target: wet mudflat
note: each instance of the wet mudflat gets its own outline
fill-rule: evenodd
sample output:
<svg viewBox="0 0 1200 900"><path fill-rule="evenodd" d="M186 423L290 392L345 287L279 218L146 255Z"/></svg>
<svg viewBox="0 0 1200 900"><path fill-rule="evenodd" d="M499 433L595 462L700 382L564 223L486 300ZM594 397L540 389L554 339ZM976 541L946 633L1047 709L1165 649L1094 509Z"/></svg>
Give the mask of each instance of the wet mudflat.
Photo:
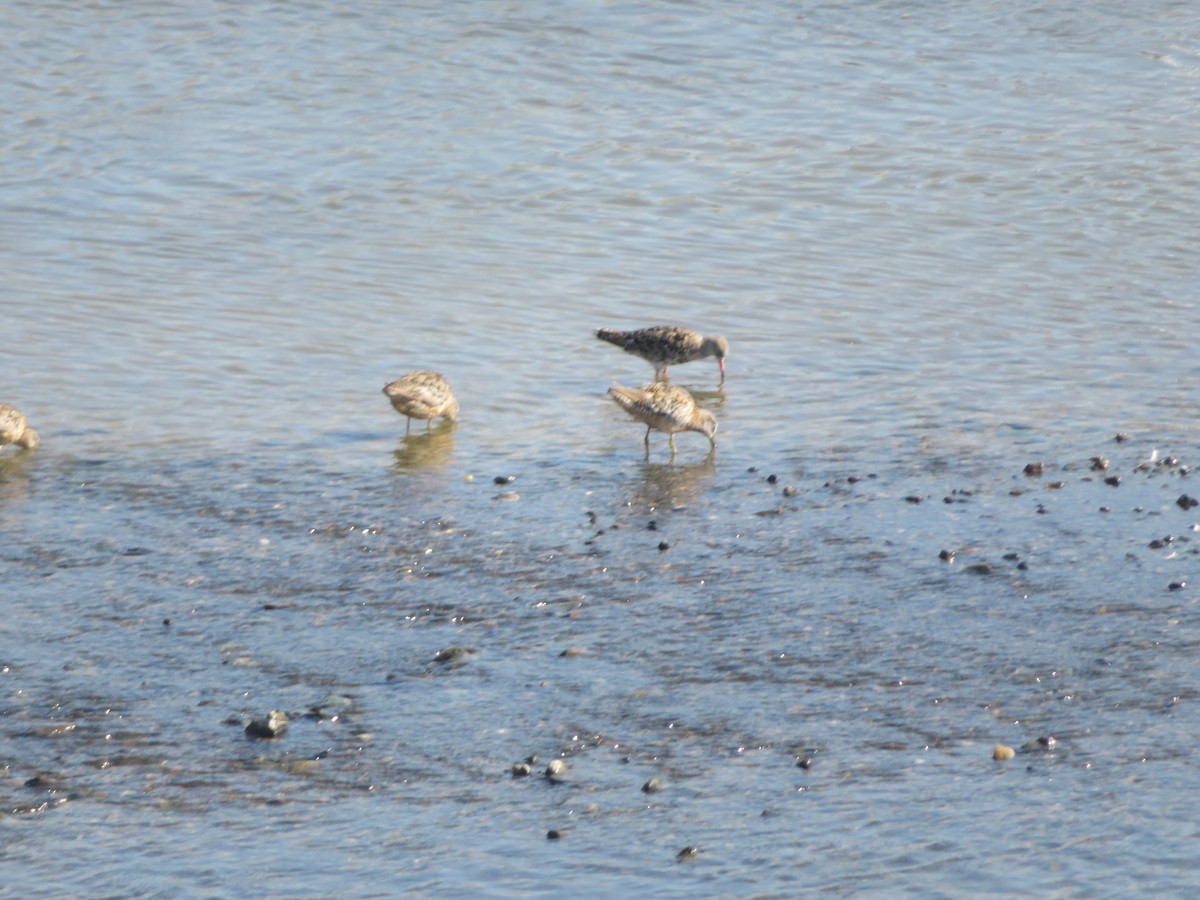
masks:
<svg viewBox="0 0 1200 900"><path fill-rule="evenodd" d="M1094 846L1151 854L1131 833L1152 827L1163 886L1186 882L1186 803L1174 790L1193 765L1189 731L1179 719L1197 695L1190 679L1197 621L1192 580L1200 547L1189 460L1137 438L1040 447L1041 472L1026 475L1027 449L997 445L943 456L932 439L870 459L878 448L847 447L803 460L712 457L641 459L639 441L614 458L508 465L502 472L407 468L408 453L453 433L413 434L392 450L374 438L355 448L365 461L338 472L333 454L290 458L285 481L258 463L195 458L132 467L122 456L5 455L0 486L10 600L3 665L3 807L11 857L37 859L44 833L73 841L94 879L150 891L199 865L166 834L207 830L274 834L249 859L280 889L336 889L342 866L411 890L498 877L508 891L587 882L599 870L616 885L693 889L710 877L744 889L932 887L976 871L999 889L1014 882L1049 890L1135 876L1096 858ZM309 865L284 869L269 864L274 839L307 854ZM69 889L75 877L32 865L29 886ZM149 822L167 826L163 836L131 847L127 832ZM219 866L207 875L214 890L235 884ZM272 710L289 720L277 735L264 727ZM1010 762L992 760L996 743L1018 750Z"/></svg>

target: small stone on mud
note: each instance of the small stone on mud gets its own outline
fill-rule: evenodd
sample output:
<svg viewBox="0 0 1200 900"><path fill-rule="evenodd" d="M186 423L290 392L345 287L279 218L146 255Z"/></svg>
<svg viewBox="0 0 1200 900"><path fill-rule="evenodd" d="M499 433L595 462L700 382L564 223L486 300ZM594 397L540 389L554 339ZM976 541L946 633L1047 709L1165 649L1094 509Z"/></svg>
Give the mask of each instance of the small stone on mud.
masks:
<svg viewBox="0 0 1200 900"><path fill-rule="evenodd" d="M496 476L493 478L493 482L498 485L502 485L511 483L515 480L515 476L507 475L509 476Z"/></svg>
<svg viewBox="0 0 1200 900"><path fill-rule="evenodd" d="M265 718L252 720L245 726L245 734L250 737L262 739L271 739L281 736L288 728L288 717L285 711L273 710Z"/></svg>
<svg viewBox="0 0 1200 900"><path fill-rule="evenodd" d="M1051 482L1045 483L1044 487L1049 490L1055 490L1062 489L1065 483L1061 481L1056 482Z"/></svg>
<svg viewBox="0 0 1200 900"><path fill-rule="evenodd" d="M1043 736L1029 741L1022 745L1022 750L1027 752L1030 751L1039 751L1052 750L1058 742L1056 738L1052 736Z"/></svg>
<svg viewBox="0 0 1200 900"><path fill-rule="evenodd" d="M656 520L650 520L647 526L647 530L657 530L657 525Z"/></svg>
<svg viewBox="0 0 1200 900"><path fill-rule="evenodd" d="M515 778L526 777L530 775L532 771L531 767L528 763L522 762L514 764L511 768L511 775Z"/></svg>
<svg viewBox="0 0 1200 900"><path fill-rule="evenodd" d="M1115 441L1119 443L1123 442L1129 439L1129 436L1125 433L1117 433L1115 437Z"/></svg>
<svg viewBox="0 0 1200 900"><path fill-rule="evenodd" d="M1185 510L1198 506L1200 506L1200 501L1186 494L1182 494L1176 501L1177 505L1181 508Z"/></svg>
<svg viewBox="0 0 1200 900"><path fill-rule="evenodd" d="M787 497L795 496L798 492L797 488L789 485L784 487L782 491L783 495Z"/></svg>
<svg viewBox="0 0 1200 900"><path fill-rule="evenodd" d="M1109 460L1101 456L1091 457L1091 471L1103 471L1108 469L1109 465Z"/></svg>
<svg viewBox="0 0 1200 900"><path fill-rule="evenodd" d="M679 851L676 856L677 861L682 862L692 860L697 856L698 848L694 846L688 846Z"/></svg>
<svg viewBox="0 0 1200 900"><path fill-rule="evenodd" d="M556 758L550 761L544 773L545 778L555 783L560 783L565 780L566 763L563 760Z"/></svg>
<svg viewBox="0 0 1200 900"><path fill-rule="evenodd" d="M905 501L911 504L919 504L923 499L919 496L913 495L909 495L904 498ZM952 501L947 500L948 503Z"/></svg>
<svg viewBox="0 0 1200 900"><path fill-rule="evenodd" d="M560 652L559 656L565 658L571 658L581 656L586 654L586 649L579 647L569 647Z"/></svg>
<svg viewBox="0 0 1200 900"><path fill-rule="evenodd" d="M557 829L552 829L547 832L547 840L557 840L561 838L566 834L565 830Z"/></svg>
<svg viewBox="0 0 1200 900"><path fill-rule="evenodd" d="M1109 476L1104 479L1105 483L1111 486L1115 487L1120 485L1121 481L1120 476Z"/></svg>
<svg viewBox="0 0 1200 900"><path fill-rule="evenodd" d="M992 573L993 569L990 563L983 562L979 563L974 563L969 565L964 568L964 571L980 575L988 575Z"/></svg>
<svg viewBox="0 0 1200 900"><path fill-rule="evenodd" d="M669 549L669 543L665 541L661 541L657 546L657 548L661 553Z"/></svg>
<svg viewBox="0 0 1200 900"><path fill-rule="evenodd" d="M517 492L513 491L508 491L496 495L493 499L500 501L515 501L519 500L521 495Z"/></svg>
<svg viewBox="0 0 1200 900"><path fill-rule="evenodd" d="M949 549L944 549L939 552L939 559L949 562L954 560L956 556L956 551Z"/></svg>
<svg viewBox="0 0 1200 900"><path fill-rule="evenodd" d="M1003 761L1012 759L1015 755L1015 751L1012 747L1002 744L998 744L994 746L993 755L993 759L997 761Z"/></svg>
<svg viewBox="0 0 1200 900"><path fill-rule="evenodd" d="M1168 585L1168 589L1173 591L1185 589L1188 584L1184 581L1180 581L1178 582L1172 582Z"/></svg>
<svg viewBox="0 0 1200 900"><path fill-rule="evenodd" d="M437 652L433 658L435 662L444 663L457 663L462 661L465 657L474 652L471 648L459 647L456 646L443 649Z"/></svg>
<svg viewBox="0 0 1200 900"><path fill-rule="evenodd" d="M1033 477L1042 475L1044 471L1044 463L1039 461L1026 464L1023 471L1025 475Z"/></svg>
<svg viewBox="0 0 1200 900"><path fill-rule="evenodd" d="M797 758L797 767L807 770L812 768L814 761L813 757L809 756Z"/></svg>
<svg viewBox="0 0 1200 900"><path fill-rule="evenodd" d="M664 783L656 776L646 781L641 788L642 792L648 794L660 792L665 789Z"/></svg>
<svg viewBox="0 0 1200 900"><path fill-rule="evenodd" d="M776 474L771 474L767 476L767 482L773 484L777 482L778 478Z"/></svg>

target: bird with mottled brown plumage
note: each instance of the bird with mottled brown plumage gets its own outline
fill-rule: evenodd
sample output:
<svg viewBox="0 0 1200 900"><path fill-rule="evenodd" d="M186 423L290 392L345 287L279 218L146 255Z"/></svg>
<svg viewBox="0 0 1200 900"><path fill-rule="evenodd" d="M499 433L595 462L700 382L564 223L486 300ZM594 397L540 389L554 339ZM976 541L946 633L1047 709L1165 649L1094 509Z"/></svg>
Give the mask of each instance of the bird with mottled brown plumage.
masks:
<svg viewBox="0 0 1200 900"><path fill-rule="evenodd" d="M641 357L655 366L655 380L666 380L668 367L708 357L716 357L719 364L722 384L725 376L725 359L728 353L728 342L723 336L717 335L706 336L687 328L672 326L656 326L630 331L623 331L612 329L600 329L594 332L597 338L620 347L625 351Z"/></svg>
<svg viewBox="0 0 1200 900"><path fill-rule="evenodd" d="M695 431L705 435L710 441L710 452L715 449L715 435L718 425L716 418L710 411L697 407L691 393L684 388L656 381L639 389L616 385L607 391L621 407L633 417L648 426L644 441L648 453L650 430L658 430L668 433L672 457L676 452L673 434L686 431Z"/></svg>
<svg viewBox="0 0 1200 900"><path fill-rule="evenodd" d="M440 416L452 421L458 417L459 405L446 378L439 372L419 370L407 373L400 378L386 385L383 389L396 411L407 417L406 435L411 427L411 419L425 419L429 428L433 419Z"/></svg>
<svg viewBox="0 0 1200 900"><path fill-rule="evenodd" d="M40 440L38 433L27 424L26 418L20 410L9 404L0 404L0 447L11 444L27 449L34 449L38 447Z"/></svg>

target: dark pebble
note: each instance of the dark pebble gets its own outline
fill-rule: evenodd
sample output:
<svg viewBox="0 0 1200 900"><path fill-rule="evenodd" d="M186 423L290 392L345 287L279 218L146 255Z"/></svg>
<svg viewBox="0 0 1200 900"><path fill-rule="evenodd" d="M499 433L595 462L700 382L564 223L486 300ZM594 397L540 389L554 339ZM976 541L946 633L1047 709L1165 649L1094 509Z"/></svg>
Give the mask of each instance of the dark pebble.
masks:
<svg viewBox="0 0 1200 900"><path fill-rule="evenodd" d="M856 484L862 479L858 476L851 476L847 478L847 482L851 484Z"/></svg>
<svg viewBox="0 0 1200 900"><path fill-rule="evenodd" d="M1091 471L1105 471L1109 466L1109 461L1105 458L1101 456L1096 456L1091 458Z"/></svg>
<svg viewBox="0 0 1200 900"><path fill-rule="evenodd" d="M1169 584L1169 590L1175 591L1176 590L1181 590L1185 588L1187 584L1185 581L1181 581L1177 582L1173 582Z"/></svg>
<svg viewBox="0 0 1200 900"><path fill-rule="evenodd" d="M288 725L288 718L285 712L279 711L271 711L268 716L263 719L252 720L245 726L245 734L250 737L264 739L272 739L280 736L286 732Z"/></svg>
<svg viewBox="0 0 1200 900"><path fill-rule="evenodd" d="M1028 566L1027 562L1022 561L1017 564L1017 569L1023 571L1027 570Z"/></svg>
<svg viewBox="0 0 1200 900"><path fill-rule="evenodd" d="M1200 505L1200 501L1186 494L1182 494L1176 501L1177 505L1186 510Z"/></svg>
<svg viewBox="0 0 1200 900"><path fill-rule="evenodd" d="M1119 443L1123 442L1128 440L1128 435L1124 433L1117 433L1115 437L1115 441Z"/></svg>
<svg viewBox="0 0 1200 900"><path fill-rule="evenodd" d="M750 473L755 473L758 471L758 467L754 466L750 466L752 467L748 467L747 472Z"/></svg>
<svg viewBox="0 0 1200 900"><path fill-rule="evenodd" d="M1023 471L1025 475L1033 477L1042 475L1044 471L1044 463L1039 461L1026 464Z"/></svg>
<svg viewBox="0 0 1200 900"><path fill-rule="evenodd" d="M1114 487L1118 486L1121 482L1120 476L1109 476L1104 479L1105 483L1109 485Z"/></svg>
<svg viewBox="0 0 1200 900"><path fill-rule="evenodd" d="M661 552L663 552L669 549L669 543L665 541L661 541L656 548Z"/></svg>
<svg viewBox="0 0 1200 900"><path fill-rule="evenodd" d="M911 504L918 504L922 501L921 497L914 495L909 495L904 498L905 501ZM953 502L948 498L946 498L946 502Z"/></svg>
<svg viewBox="0 0 1200 900"><path fill-rule="evenodd" d="M681 862L686 861L693 860L696 856L698 852L698 848L694 846L689 846L682 849L676 856L676 860Z"/></svg>
<svg viewBox="0 0 1200 900"><path fill-rule="evenodd" d="M651 520L647 525L647 529L652 531L657 530L657 524L655 520Z"/></svg>
<svg viewBox="0 0 1200 900"><path fill-rule="evenodd" d="M659 792L665 789L665 786L661 780L656 776L651 778L644 783L641 789L643 793L649 794Z"/></svg>
<svg viewBox="0 0 1200 900"><path fill-rule="evenodd" d="M502 485L511 483L515 480L515 476L495 476L493 480L495 484Z"/></svg>
<svg viewBox="0 0 1200 900"><path fill-rule="evenodd" d="M163 626L170 626L171 622L170 618L164 618L162 621Z"/></svg>
<svg viewBox="0 0 1200 900"><path fill-rule="evenodd" d="M965 567L964 571L970 572L974 574L985 575L991 574L993 570L991 564L984 562L980 563L974 563Z"/></svg>
<svg viewBox="0 0 1200 900"><path fill-rule="evenodd" d="M1105 506L1101 506L1098 511L1102 513L1107 513L1111 512L1111 507Z"/></svg>
<svg viewBox="0 0 1200 900"><path fill-rule="evenodd" d="M767 477L767 482L772 484L776 483L778 479L776 474L772 474Z"/></svg>
<svg viewBox="0 0 1200 900"><path fill-rule="evenodd" d="M438 651L433 658L435 662L444 663L456 663L461 661L473 651L469 648L459 647L449 647Z"/></svg>
<svg viewBox="0 0 1200 900"><path fill-rule="evenodd" d="M566 832L559 829L552 829L547 832L547 840L557 840L563 837Z"/></svg>
<svg viewBox="0 0 1200 900"><path fill-rule="evenodd" d="M814 761L812 757L802 757L797 759L797 767L807 770L812 768Z"/></svg>
<svg viewBox="0 0 1200 900"><path fill-rule="evenodd" d="M944 549L939 552L939 559L946 561L953 561L956 555L955 550Z"/></svg>
<svg viewBox="0 0 1200 900"><path fill-rule="evenodd" d="M1064 482L1060 481L1056 482L1049 482L1044 485L1045 488L1049 490L1058 490L1064 488Z"/></svg>
<svg viewBox="0 0 1200 900"><path fill-rule="evenodd" d="M1017 561L1020 555L1014 552L1004 554L1002 558L1008 561Z"/></svg>

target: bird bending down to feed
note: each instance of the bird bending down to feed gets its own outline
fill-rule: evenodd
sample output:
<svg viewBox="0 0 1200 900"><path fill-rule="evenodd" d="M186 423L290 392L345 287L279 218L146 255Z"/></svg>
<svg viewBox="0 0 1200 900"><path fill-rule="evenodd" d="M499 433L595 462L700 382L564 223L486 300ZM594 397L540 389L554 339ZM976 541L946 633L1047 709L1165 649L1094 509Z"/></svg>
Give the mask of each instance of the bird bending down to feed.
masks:
<svg viewBox="0 0 1200 900"><path fill-rule="evenodd" d="M621 407L634 418L648 426L644 442L648 453L650 430L655 429L668 433L671 453L675 455L674 433L686 431L696 431L708 437L711 449L715 449L715 435L718 425L716 418L710 411L697 407L691 393L684 388L659 382L655 382L640 389L616 385L610 388L608 392Z"/></svg>
<svg viewBox="0 0 1200 900"><path fill-rule="evenodd" d="M657 326L631 331L622 331L611 329L600 329L594 332L597 338L620 347L625 351L644 358L655 366L655 380L666 379L668 366L681 364L711 356L717 358L720 368L722 384L725 377L725 359L728 353L728 341L721 335L706 336L690 329L673 326Z"/></svg>
<svg viewBox="0 0 1200 900"><path fill-rule="evenodd" d="M383 389L396 411L407 417L406 435L410 429L412 418L427 420L427 428L433 418L440 416L452 421L456 419L459 412L459 405L446 379L442 374L432 371L413 371L386 385Z"/></svg>
<svg viewBox="0 0 1200 900"><path fill-rule="evenodd" d="M40 443L39 435L34 429L28 426L24 414L15 407L9 404L0 404L0 447L11 443L27 449L35 449Z"/></svg>

